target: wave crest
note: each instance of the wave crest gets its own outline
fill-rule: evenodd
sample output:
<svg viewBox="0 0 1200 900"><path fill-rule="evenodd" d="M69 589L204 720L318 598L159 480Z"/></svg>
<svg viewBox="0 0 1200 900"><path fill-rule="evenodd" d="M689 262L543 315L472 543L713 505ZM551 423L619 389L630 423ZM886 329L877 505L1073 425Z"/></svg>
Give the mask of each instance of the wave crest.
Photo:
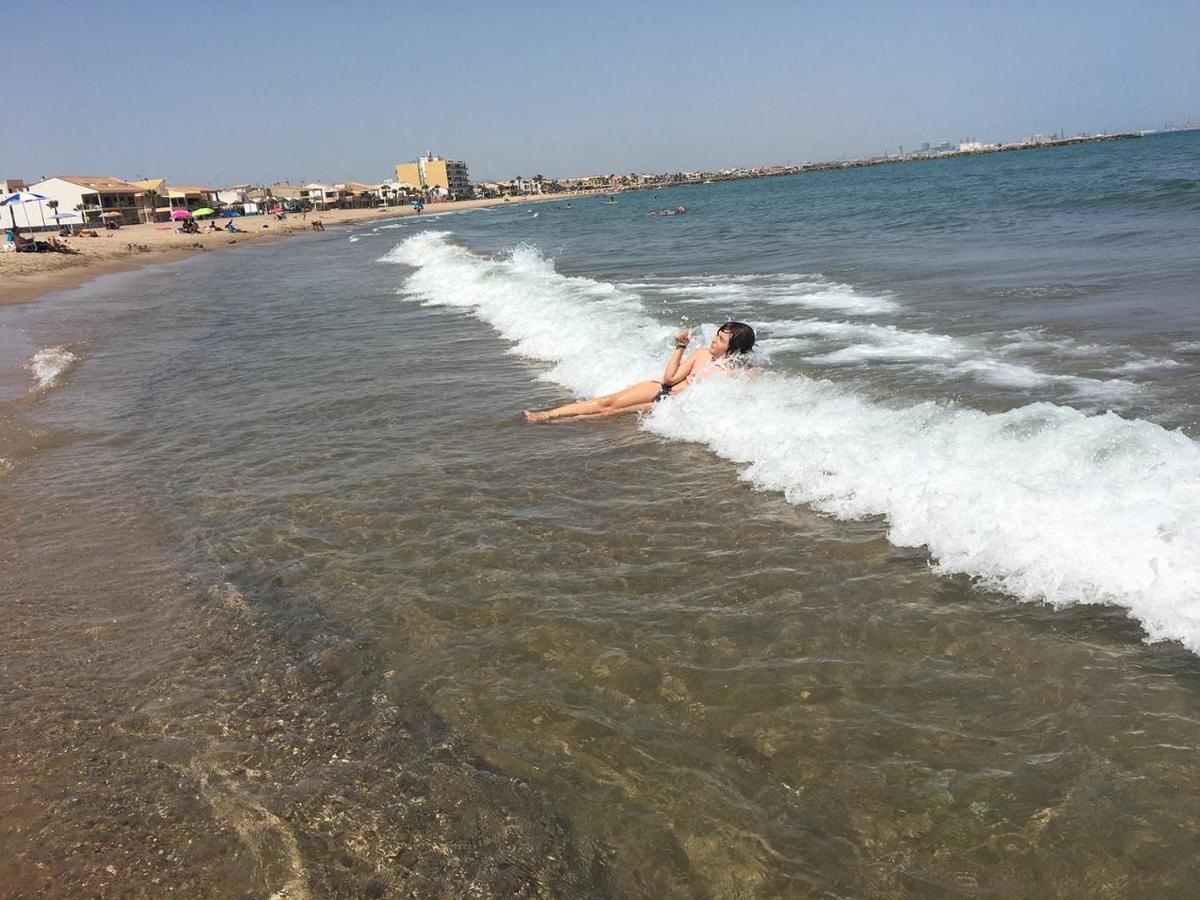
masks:
<svg viewBox="0 0 1200 900"><path fill-rule="evenodd" d="M1122 606L1143 625L1150 640L1175 639L1200 654L1200 448L1184 434L1110 413L1091 416L1071 407L1039 402L996 415L946 402L887 407L834 383L791 374L768 373L756 378L713 379L661 404L643 419L643 427L667 438L701 443L741 466L744 480L840 518L886 517L889 539L900 546L927 546L939 572L965 574L1025 601L1044 601L1059 606L1102 603ZM505 259L485 259L450 241L446 232L423 232L402 243L383 259L414 267L401 292L428 304L468 308L514 344L514 351L552 366L545 376L580 394L597 394L655 374L673 330L650 317L635 294L607 284L557 273L551 262L525 247Z"/></svg>

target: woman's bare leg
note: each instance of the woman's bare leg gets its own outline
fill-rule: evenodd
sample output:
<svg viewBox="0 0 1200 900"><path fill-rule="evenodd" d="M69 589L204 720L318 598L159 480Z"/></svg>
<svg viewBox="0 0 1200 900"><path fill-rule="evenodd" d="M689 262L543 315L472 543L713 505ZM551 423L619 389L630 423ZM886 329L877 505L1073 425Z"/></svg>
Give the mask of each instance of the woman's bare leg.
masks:
<svg viewBox="0 0 1200 900"><path fill-rule="evenodd" d="M572 417L604 415L624 411L633 407L641 407L653 401L661 389L661 383L653 381L645 381L625 388L620 391L594 399L567 404L548 410L535 412L525 411L525 421L532 423L546 422Z"/></svg>
<svg viewBox="0 0 1200 900"><path fill-rule="evenodd" d="M651 409L655 404L653 400L648 402L622 407L618 409L610 409L600 413L575 415L568 417L572 421L576 421L584 419L592 419L603 418L617 415L643 411Z"/></svg>

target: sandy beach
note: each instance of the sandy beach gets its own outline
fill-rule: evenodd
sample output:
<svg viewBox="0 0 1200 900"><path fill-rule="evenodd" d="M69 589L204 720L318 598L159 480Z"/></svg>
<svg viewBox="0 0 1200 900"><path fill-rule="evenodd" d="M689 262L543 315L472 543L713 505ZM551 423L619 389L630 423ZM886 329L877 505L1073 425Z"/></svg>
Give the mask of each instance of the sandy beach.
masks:
<svg viewBox="0 0 1200 900"><path fill-rule="evenodd" d="M206 232L207 220L201 220L201 234L181 234L176 231L177 223L156 223L125 226L116 231L98 230L99 237L75 237L61 240L78 254L44 253L0 253L0 305L29 302L49 292L71 288L98 276L168 262L197 253L267 242L311 231L313 221L319 220L328 228L369 221L417 215L410 206L370 209L336 210L289 215L281 222L270 216L239 217L232 220L245 234L230 233L222 230L228 219L215 219L222 231ZM530 196L511 201L503 198L457 202L427 206L421 215L427 216L451 213L477 208L572 199L586 194L573 193ZM47 234L36 235L40 240Z"/></svg>

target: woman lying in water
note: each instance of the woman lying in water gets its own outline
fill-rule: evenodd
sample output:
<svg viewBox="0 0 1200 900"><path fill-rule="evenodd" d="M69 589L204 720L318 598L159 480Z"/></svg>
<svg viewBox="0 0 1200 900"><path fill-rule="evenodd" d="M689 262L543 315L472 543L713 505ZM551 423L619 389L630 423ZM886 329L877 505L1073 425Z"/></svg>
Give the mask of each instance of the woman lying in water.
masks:
<svg viewBox="0 0 1200 900"><path fill-rule="evenodd" d="M691 336L686 330L676 335L676 343L661 381L643 381L606 396L567 404L543 411L525 411L525 420L530 423L540 423L569 418L584 418L643 410L673 393L678 394L689 385L707 377L718 370L743 361L742 357L751 350L755 342L755 334L751 326L738 322L727 322L720 327L709 346L695 351L684 360L683 355Z"/></svg>

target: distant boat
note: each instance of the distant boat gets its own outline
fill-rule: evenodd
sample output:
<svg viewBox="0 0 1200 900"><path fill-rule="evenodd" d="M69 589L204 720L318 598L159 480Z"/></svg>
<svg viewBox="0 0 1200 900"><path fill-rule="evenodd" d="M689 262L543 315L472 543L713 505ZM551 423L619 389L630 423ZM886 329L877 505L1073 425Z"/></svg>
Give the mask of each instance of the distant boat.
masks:
<svg viewBox="0 0 1200 900"><path fill-rule="evenodd" d="M715 183L710 179L708 179L704 181L703 180L702 184L711 184Z"/></svg>

